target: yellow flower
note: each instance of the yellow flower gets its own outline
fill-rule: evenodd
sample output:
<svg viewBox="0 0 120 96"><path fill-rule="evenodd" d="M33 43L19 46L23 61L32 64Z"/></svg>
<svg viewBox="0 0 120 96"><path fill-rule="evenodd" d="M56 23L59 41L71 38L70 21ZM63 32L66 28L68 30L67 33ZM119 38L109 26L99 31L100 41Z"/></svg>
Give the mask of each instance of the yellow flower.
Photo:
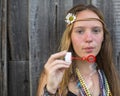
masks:
<svg viewBox="0 0 120 96"><path fill-rule="evenodd" d="M69 24L73 23L75 21L76 17L74 14L70 13L68 13L66 17L66 18L65 22Z"/></svg>

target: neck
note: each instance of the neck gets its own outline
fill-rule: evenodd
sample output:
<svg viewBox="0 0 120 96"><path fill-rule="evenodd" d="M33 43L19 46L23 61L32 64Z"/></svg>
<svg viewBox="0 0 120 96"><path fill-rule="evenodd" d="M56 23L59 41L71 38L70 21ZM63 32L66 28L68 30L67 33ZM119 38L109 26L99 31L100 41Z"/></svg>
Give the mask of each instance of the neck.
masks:
<svg viewBox="0 0 120 96"><path fill-rule="evenodd" d="M96 66L95 62L93 63L88 62L84 61L76 61L77 67L80 71L82 75L83 74L84 75L89 74L93 71L96 70Z"/></svg>

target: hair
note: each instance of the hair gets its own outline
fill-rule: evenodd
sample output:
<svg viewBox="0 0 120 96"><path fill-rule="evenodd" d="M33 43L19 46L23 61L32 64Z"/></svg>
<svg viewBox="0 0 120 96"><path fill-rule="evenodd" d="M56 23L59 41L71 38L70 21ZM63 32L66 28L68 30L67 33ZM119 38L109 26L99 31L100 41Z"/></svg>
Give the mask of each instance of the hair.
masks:
<svg viewBox="0 0 120 96"><path fill-rule="evenodd" d="M109 84L111 92L113 96L119 96L120 94L120 90L119 85L120 85L118 73L113 62L113 58L112 45L110 34L107 29L105 24L103 24L104 35L104 39L102 43L101 49L96 57L97 59L96 58L96 63L97 63L99 68L103 70L105 74ZM73 24L68 24L70 25L67 25L62 37L60 46L59 51L67 50L72 52L74 55L75 53L72 46L71 39L71 33L73 28ZM75 64L71 64L71 66L67 69L66 69L62 80L60 84L60 87L58 93L59 95L66 96L68 89L68 85L70 78L75 76L74 69L75 69L74 67L76 66L72 66ZM72 14L76 15L80 12L86 10L90 10L96 14L97 14L98 17L104 22L105 22L102 12L99 9L92 5L83 5L79 4L81 5L77 5L73 7L73 8L68 11L68 13L74 13ZM46 76L44 70L41 74L41 76L38 88L38 94L42 93L43 91L43 87L45 86L46 82Z"/></svg>

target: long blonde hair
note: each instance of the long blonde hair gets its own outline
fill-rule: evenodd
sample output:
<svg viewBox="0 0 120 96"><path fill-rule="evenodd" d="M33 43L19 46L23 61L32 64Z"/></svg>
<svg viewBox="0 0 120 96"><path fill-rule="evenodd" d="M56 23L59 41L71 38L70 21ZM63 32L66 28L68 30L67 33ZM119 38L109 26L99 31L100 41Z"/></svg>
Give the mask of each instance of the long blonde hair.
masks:
<svg viewBox="0 0 120 96"><path fill-rule="evenodd" d="M111 41L110 34L107 29L105 25L106 24L103 24L104 34L104 40L102 44L101 49L99 53L96 58L97 58L96 63L97 63L99 68L103 70L107 78L108 82L110 86L110 90L111 90L113 96L119 96L120 94L119 81L119 77L117 71L113 62L112 45ZM71 24L66 26L66 29L63 34L60 46L60 51L65 50L72 51L73 54L75 54L75 53L72 46L71 39L71 34L73 26L73 24ZM74 71L74 67L76 67L72 65L74 64L71 64L70 68L65 71L62 81L60 84L60 86L58 94L62 96L66 96L67 92L67 88L69 81L71 77L71 76L75 75ZM100 19L104 22L104 19L102 14L100 10L98 10L95 6L91 5L78 5L74 7L68 11L68 13L72 13L76 15L77 15L78 12L85 10L90 10L97 14ZM46 76L44 70L41 75L41 76L38 88L38 94L39 94L43 92L43 87L45 86L46 82ZM38 96L40 95L36 95Z"/></svg>

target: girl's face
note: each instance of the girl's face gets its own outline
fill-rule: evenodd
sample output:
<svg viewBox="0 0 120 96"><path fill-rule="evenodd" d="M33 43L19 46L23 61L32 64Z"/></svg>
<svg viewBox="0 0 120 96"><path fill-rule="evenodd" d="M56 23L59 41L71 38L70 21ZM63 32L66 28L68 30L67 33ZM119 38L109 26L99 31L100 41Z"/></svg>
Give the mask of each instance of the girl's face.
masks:
<svg viewBox="0 0 120 96"><path fill-rule="evenodd" d="M72 43L74 50L77 55L77 56L82 57L87 57L88 55L92 55L96 56L99 52L100 51L103 39L103 26L101 22L97 20L93 19L91 20L87 20L89 18L95 18L100 19L95 13L89 10L85 10L80 12L77 14L77 16L76 20L85 19L87 19L83 21L80 21L74 22L73 31L72 29L71 37Z"/></svg>

